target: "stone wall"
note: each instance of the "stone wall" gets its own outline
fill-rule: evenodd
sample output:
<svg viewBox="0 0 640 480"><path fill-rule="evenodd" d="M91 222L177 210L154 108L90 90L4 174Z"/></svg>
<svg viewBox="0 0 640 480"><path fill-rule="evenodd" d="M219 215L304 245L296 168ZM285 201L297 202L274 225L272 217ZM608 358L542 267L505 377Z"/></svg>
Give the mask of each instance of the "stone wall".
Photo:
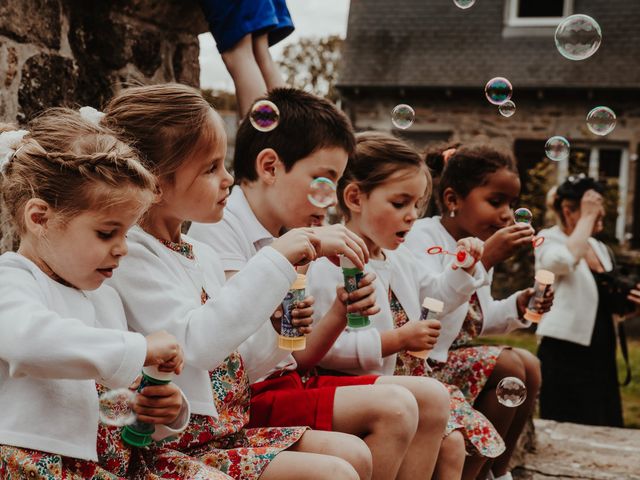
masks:
<svg viewBox="0 0 640 480"><path fill-rule="evenodd" d="M48 107L59 106L75 107L87 105L99 108L124 85L175 81L198 87L200 74L198 34L207 31L208 27L196 0L0 0L0 121L23 124ZM0 253L15 246L4 213L0 211Z"/></svg>
<svg viewBox="0 0 640 480"><path fill-rule="evenodd" d="M199 86L199 50L197 34L208 30L196 0L123 0L101 1L67 0L1 0L0 8L0 120L23 123L47 107L65 105L88 105L99 107L123 84L174 81Z"/></svg>

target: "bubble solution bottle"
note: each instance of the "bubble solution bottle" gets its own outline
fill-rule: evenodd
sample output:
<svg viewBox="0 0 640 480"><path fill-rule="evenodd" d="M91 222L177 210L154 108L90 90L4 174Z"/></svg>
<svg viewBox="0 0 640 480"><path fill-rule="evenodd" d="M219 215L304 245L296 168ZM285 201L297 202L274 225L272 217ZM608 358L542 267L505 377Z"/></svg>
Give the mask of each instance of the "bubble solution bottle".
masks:
<svg viewBox="0 0 640 480"><path fill-rule="evenodd" d="M296 304L303 301L306 295L305 291L306 285L306 276L303 274L297 274L297 277L291 287L282 303L283 313L280 333L278 339L278 347L283 350L294 351L304 350L306 347L306 338L303 334L299 332L298 328L292 325L292 310L296 308Z"/></svg>
<svg viewBox="0 0 640 480"><path fill-rule="evenodd" d="M445 304L441 301L430 297L426 297L423 302L421 312L420 321L428 320L433 319L438 319L442 312ZM418 358L425 359L428 357L429 350L425 350L421 351L408 351L408 353L413 356Z"/></svg>
<svg viewBox="0 0 640 480"><path fill-rule="evenodd" d="M360 280L361 280L364 274L362 270L359 269L347 258L341 255L340 260L340 264L343 273L345 289L349 293L353 292L358 289ZM351 328L360 328L370 326L370 321L368 317L359 313L347 313L347 325Z"/></svg>
<svg viewBox="0 0 640 480"><path fill-rule="evenodd" d="M539 323L543 314L536 309L536 301L543 299L548 289L554 282L555 276L552 272L545 270L538 270L535 277L534 292L525 310L524 318L534 323Z"/></svg>
<svg viewBox="0 0 640 480"><path fill-rule="evenodd" d="M458 247L455 256L456 257L455 261L455 265L460 268L469 268L474 264L475 260L473 256L462 247Z"/></svg>
<svg viewBox="0 0 640 480"><path fill-rule="evenodd" d="M121 435L124 442L135 447L144 447L152 443L152 435L155 431L154 424L143 422L136 420L133 424L125 426L122 430ZM140 384L137 389L138 393L148 386L159 385L165 385L171 382L174 376L173 372L163 372L154 366L143 367L142 374L142 378Z"/></svg>

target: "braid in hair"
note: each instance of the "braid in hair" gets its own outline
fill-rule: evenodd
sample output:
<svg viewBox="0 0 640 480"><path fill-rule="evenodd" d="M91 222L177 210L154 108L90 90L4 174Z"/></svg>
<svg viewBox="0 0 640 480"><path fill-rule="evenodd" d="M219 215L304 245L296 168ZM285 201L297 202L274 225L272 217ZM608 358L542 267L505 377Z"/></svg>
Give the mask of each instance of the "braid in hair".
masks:
<svg viewBox="0 0 640 480"><path fill-rule="evenodd" d="M19 233L23 231L22 212L27 201L32 198L39 198L45 201L60 213L68 217L95 208L104 208L135 199L147 205L158 191L156 178L140 162L134 150L116 138L114 134L106 128L86 121L77 112L67 109L53 109L33 121L30 130L30 138L16 153L2 181L2 197L8 213L18 228Z"/></svg>

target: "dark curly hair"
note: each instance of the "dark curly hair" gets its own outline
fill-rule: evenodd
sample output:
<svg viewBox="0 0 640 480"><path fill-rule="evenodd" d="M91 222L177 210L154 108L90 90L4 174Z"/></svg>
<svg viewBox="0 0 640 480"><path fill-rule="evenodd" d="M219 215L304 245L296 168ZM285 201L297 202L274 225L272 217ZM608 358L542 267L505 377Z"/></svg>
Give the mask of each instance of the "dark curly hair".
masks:
<svg viewBox="0 0 640 480"><path fill-rule="evenodd" d="M589 190L593 190L604 196L605 187L602 183L594 179L583 174L580 175L568 177L563 183L558 186L553 201L553 209L558 215L560 219L564 220L562 213L562 202L566 200L570 201L573 209L578 208L580 202L584 194Z"/></svg>

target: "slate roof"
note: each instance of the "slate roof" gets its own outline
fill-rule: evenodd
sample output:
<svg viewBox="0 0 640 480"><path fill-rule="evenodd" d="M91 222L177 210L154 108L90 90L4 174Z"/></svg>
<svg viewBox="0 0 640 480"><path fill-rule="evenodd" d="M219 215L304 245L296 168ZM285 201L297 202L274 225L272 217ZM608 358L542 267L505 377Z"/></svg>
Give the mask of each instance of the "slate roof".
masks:
<svg viewBox="0 0 640 480"><path fill-rule="evenodd" d="M552 33L542 37L503 37L505 0L478 0L472 8L464 10L455 7L452 0L351 0L347 37L344 48L344 60L339 82L339 87L417 87L476 88L496 76L504 76L510 79L515 88L609 88L640 89L640 0L574 0L574 13L584 13L595 18L603 30L603 41L599 49L590 59L573 62L562 57L556 49Z"/></svg>

